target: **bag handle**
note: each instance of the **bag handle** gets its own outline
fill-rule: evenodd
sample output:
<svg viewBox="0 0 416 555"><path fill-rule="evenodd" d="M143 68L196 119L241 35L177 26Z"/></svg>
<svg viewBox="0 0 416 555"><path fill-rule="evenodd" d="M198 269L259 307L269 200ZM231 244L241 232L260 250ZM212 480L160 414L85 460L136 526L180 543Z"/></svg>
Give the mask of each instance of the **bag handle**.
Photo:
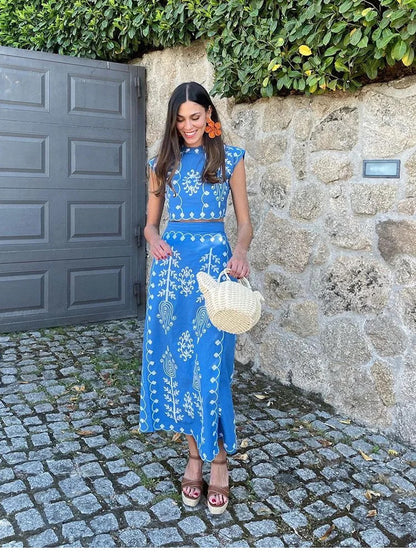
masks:
<svg viewBox="0 0 416 555"><path fill-rule="evenodd" d="M228 274L232 271L228 268L225 268L218 276L217 281L220 282L223 275L224 276L225 276L228 281L232 281L231 280ZM239 282L243 285L247 287L251 290L251 286L247 278L243 277L244 278L239 278Z"/></svg>

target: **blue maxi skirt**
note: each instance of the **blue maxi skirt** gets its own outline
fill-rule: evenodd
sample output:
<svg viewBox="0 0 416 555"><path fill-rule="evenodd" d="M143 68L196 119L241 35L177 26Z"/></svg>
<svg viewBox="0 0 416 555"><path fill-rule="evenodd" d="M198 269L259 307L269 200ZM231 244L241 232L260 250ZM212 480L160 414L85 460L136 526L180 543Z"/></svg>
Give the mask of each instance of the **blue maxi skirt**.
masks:
<svg viewBox="0 0 416 555"><path fill-rule="evenodd" d="M196 274L201 270L211 274L215 279L226 266L232 254L222 222L169 222L162 238L171 246L173 255L164 260L153 260L149 282L144 334L140 408L140 432L150 432L163 429L192 435L196 441L201 458L211 462L219 452L218 439L222 438L226 452L234 453L237 449L234 412L231 389L234 365L234 357L236 336L219 330L212 325L208 317L203 296L198 286Z"/></svg>

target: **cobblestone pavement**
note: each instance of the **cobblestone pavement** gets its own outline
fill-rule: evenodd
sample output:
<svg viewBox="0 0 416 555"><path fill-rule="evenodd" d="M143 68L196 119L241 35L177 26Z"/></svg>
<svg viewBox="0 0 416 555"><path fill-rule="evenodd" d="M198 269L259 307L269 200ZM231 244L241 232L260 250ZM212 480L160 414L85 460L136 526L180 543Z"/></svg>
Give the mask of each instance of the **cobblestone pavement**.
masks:
<svg viewBox="0 0 416 555"><path fill-rule="evenodd" d="M204 503L193 509L183 508L178 490L186 462L184 438L166 434L138 434L138 372L141 344L141 325L134 321L125 320L101 324L48 329L0 336L0 544L4 547L72 546L77 547L309 547L349 546L356 547L416 547L416 450L355 424L315 400L240 366L236 368L234 389L240 451L230 459L231 499L228 510L221 516L210 516Z"/></svg>

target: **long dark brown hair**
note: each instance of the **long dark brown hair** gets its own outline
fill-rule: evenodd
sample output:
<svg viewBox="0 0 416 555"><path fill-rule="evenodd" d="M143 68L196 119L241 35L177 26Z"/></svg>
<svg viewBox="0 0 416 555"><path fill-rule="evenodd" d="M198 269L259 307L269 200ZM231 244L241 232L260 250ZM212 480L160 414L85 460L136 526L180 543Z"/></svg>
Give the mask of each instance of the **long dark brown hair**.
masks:
<svg viewBox="0 0 416 555"><path fill-rule="evenodd" d="M185 101L192 101L202 106L206 111L211 107L211 119L215 122L219 122L218 114L206 89L201 85L195 82L181 83L173 92L168 103L168 109L164 134L154 170L156 175L157 183L157 189L154 193L159 194L163 192L166 184L173 189L172 180L180 162L181 148L184 144L183 138L178 132L176 127L179 108ZM224 144L221 135L211 139L206 132L203 136L203 145L206 155L205 163L202 174L202 182L217 183L225 181L225 161Z"/></svg>

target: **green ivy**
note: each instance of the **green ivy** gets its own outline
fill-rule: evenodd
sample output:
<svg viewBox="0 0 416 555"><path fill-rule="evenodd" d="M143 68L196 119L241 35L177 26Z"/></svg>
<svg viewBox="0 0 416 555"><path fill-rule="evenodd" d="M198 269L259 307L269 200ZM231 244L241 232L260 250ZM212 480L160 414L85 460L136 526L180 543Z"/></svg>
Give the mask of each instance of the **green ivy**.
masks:
<svg viewBox="0 0 416 555"><path fill-rule="evenodd" d="M285 95L291 93L321 93L328 90L356 90L364 83L374 79L389 66L415 66L416 16L416 0L161 0L0 0L0 45L123 62L151 50L179 45L187 45L197 39L207 40L208 56L215 69L214 93L226 97L234 96L238 100L253 100L262 96Z"/></svg>

